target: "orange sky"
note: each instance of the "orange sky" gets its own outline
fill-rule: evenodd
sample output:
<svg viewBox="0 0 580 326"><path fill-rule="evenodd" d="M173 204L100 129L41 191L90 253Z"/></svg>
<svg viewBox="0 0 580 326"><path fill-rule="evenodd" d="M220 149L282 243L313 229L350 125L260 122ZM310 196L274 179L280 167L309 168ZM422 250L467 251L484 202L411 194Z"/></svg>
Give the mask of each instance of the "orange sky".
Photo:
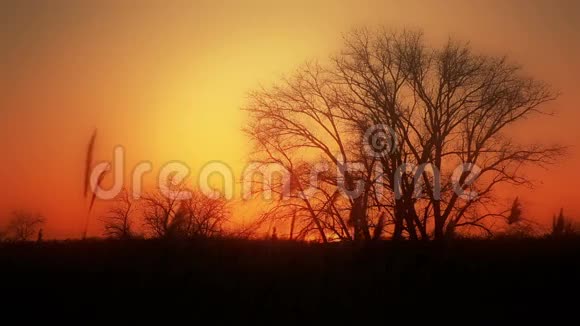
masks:
<svg viewBox="0 0 580 326"><path fill-rule="evenodd" d="M244 123L244 113L240 111L246 92L262 83L267 85L308 58L324 58L340 47L340 33L360 25L422 28L434 42L450 36L471 41L476 50L497 55L507 55L524 66L529 73L552 84L563 95L548 108L557 112L557 117L529 120L519 125L515 133L520 140L572 145L569 157L549 171L528 171L529 176L540 182L534 191L520 190L526 215L546 221L562 206L570 216L580 217L580 191L576 186L579 180L580 106L580 3L576 1L356 1L57 1L1 1L0 6L0 154L2 160L0 196L0 228L5 221L7 212L17 208L25 208L41 212L49 219L45 234L49 237L79 237L84 221L84 209L82 198L82 175L85 146L94 127L99 127L97 158L110 159L114 145L122 145L127 149L128 167L147 159L157 168L167 161L180 160L191 166L194 173L207 161L219 160L231 165L238 174L244 163L249 147L240 130ZM97 236L100 227L93 222L89 233Z"/></svg>

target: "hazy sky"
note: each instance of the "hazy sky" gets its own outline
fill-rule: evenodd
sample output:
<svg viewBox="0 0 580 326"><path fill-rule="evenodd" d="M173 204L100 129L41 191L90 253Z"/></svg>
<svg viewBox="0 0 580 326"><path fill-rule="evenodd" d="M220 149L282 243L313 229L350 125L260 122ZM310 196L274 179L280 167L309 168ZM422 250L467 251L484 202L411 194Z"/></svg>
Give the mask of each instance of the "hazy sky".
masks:
<svg viewBox="0 0 580 326"><path fill-rule="evenodd" d="M207 161L222 160L239 172L250 147L240 130L244 123L244 113L240 111L247 92L260 84L268 85L307 59L323 59L340 48L340 34L356 26L380 24L395 28L421 28L434 43L451 36L471 42L474 48L484 53L507 56L523 65L528 73L553 85L563 95L548 106L557 116L527 121L517 126L515 137L524 140L571 145L570 156L549 171L531 169L528 176L540 182L534 191L523 189L509 196L522 195L526 216L548 221L561 206L572 216L580 217L579 165L580 124L580 1L360 1L6 1L0 1L0 156L2 160L0 196L0 227L10 209L25 208L42 212L49 220L46 232L47 237L78 237L84 221L82 178L85 148L93 128L98 127L97 157L101 160L110 159L114 145L125 146L129 166L148 159L158 169L165 161L182 160L196 170ZM98 224L92 223L90 233L99 234Z"/></svg>

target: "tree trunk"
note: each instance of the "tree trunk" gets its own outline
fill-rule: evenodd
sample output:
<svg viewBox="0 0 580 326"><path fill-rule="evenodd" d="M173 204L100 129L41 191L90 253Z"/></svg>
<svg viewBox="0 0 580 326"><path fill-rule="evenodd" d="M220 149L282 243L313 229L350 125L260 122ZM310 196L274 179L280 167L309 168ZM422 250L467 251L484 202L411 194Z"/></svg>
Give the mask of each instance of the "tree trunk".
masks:
<svg viewBox="0 0 580 326"><path fill-rule="evenodd" d="M396 200L395 205L395 211L394 218L395 226L392 238L394 240L402 240L402 234L404 223L403 225L404 217L404 213L402 209L402 207L401 200Z"/></svg>
<svg viewBox="0 0 580 326"><path fill-rule="evenodd" d="M434 201L434 218L435 222L434 235L434 239L437 240L443 240L444 238L444 220L441 215L440 202L441 201Z"/></svg>

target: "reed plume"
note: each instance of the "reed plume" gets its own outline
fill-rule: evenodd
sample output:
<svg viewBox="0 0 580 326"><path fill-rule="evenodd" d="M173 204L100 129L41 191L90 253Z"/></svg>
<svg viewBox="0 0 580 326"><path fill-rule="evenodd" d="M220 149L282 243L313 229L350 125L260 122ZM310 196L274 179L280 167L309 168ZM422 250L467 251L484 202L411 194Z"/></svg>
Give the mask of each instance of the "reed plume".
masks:
<svg viewBox="0 0 580 326"><path fill-rule="evenodd" d="M90 200L85 221L82 238L85 239L88 231L88 227L90 218L90 215L96 199L97 188L101 185L106 173L101 173L98 178L97 182L93 190L90 187L90 179L92 170L95 142L96 144L97 129L95 129L88 143L85 161L84 189L85 199L88 195L89 189L92 194Z"/></svg>
<svg viewBox="0 0 580 326"><path fill-rule="evenodd" d="M95 145L97 133L97 129L95 129L90 139L88 144L87 149L85 160L85 167L84 188L83 190L85 198L87 197L89 189L90 177L93 158L94 147Z"/></svg>

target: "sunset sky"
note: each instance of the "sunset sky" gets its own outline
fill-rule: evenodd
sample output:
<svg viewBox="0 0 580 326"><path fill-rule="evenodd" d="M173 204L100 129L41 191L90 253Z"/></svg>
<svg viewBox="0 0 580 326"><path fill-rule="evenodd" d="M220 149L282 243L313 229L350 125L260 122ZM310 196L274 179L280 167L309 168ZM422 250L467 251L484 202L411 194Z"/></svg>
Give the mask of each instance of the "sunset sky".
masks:
<svg viewBox="0 0 580 326"><path fill-rule="evenodd" d="M470 42L478 52L495 55L504 55L521 64L530 75L546 81L562 94L545 108L555 113L554 117L543 117L519 123L513 136L523 142L570 145L568 156L549 170L536 169L525 172L538 183L534 190L519 189L506 198L522 197L525 215L545 223L562 207L567 215L580 219L580 126L580 2L572 0L492 1L367 1L361 0L303 1L17 1L0 1L0 156L2 160L0 195L0 229L4 226L7 214L16 208L41 212L49 219L45 232L47 238L79 237L84 222L86 205L82 195L83 166L87 142L94 128L99 130L96 148L97 160L111 160L114 145L125 147L129 168L141 161L150 161L156 170L169 161L185 161L195 174L208 161L224 161L239 175L251 147L242 132L246 115L241 111L247 92L262 84L269 85L308 59L324 59L340 48L341 34L354 27L383 25L394 28L420 28L433 43L452 37ZM93 220L89 234L98 235L101 228ZM233 215L244 216L249 213L241 209Z"/></svg>

